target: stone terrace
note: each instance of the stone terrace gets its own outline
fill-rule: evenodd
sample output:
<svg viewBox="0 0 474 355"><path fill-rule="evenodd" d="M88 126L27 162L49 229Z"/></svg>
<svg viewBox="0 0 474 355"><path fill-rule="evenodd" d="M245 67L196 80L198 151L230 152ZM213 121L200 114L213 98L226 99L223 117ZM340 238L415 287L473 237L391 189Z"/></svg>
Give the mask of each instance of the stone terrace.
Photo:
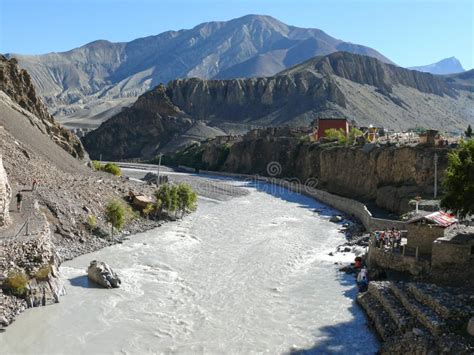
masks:
<svg viewBox="0 0 474 355"><path fill-rule="evenodd" d="M470 354L474 353L474 337L470 336L466 330L469 319L474 316L474 295L464 290L449 288L443 288L435 285L422 283L410 283L386 281L374 281L369 284L368 291L359 295L357 300L366 312L371 323L384 342L381 350L382 354L409 353L430 353Z"/></svg>

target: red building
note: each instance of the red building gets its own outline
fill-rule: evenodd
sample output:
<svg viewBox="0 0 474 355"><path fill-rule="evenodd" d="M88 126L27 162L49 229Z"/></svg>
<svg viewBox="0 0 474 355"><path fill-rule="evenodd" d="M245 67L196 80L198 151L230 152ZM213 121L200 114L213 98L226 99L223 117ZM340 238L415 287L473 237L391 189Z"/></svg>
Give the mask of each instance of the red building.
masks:
<svg viewBox="0 0 474 355"><path fill-rule="evenodd" d="M346 136L349 132L349 124L346 118L318 118L317 135L316 137L318 141L320 138L325 136L325 131L328 129L342 129L342 130Z"/></svg>

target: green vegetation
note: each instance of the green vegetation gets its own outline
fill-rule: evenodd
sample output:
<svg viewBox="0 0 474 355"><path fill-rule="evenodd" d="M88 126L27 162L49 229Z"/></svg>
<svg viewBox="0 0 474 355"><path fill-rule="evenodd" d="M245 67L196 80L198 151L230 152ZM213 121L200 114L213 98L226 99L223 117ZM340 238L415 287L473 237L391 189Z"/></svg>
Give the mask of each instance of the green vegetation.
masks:
<svg viewBox="0 0 474 355"><path fill-rule="evenodd" d="M92 161L91 163L94 170L107 172L116 176L121 176L121 170L119 166L113 163L108 163L104 165L97 161Z"/></svg>
<svg viewBox="0 0 474 355"><path fill-rule="evenodd" d="M350 129L348 137L348 144L351 145L356 141L358 137L360 137L364 135L362 131L354 127Z"/></svg>
<svg viewBox="0 0 474 355"><path fill-rule="evenodd" d="M88 215L86 222L86 224L89 230L94 230L97 226L97 219L95 215Z"/></svg>
<svg viewBox="0 0 474 355"><path fill-rule="evenodd" d="M195 168L196 169L205 169L210 168L202 162L204 150L204 146L200 144L194 144L174 154L170 155L164 155L162 159L162 164L165 165L175 166L182 165ZM152 163L158 163L158 157L151 162Z"/></svg>
<svg viewBox="0 0 474 355"><path fill-rule="evenodd" d="M149 203L144 209L143 207L142 213L145 218L149 218L150 215L154 209L155 208L153 204Z"/></svg>
<svg viewBox="0 0 474 355"><path fill-rule="evenodd" d="M52 269L50 265L46 265L38 270L35 274L35 275L36 280L43 281L47 281L49 278L50 273L51 275Z"/></svg>
<svg viewBox="0 0 474 355"><path fill-rule="evenodd" d="M462 219L467 215L474 214L474 140L469 140L465 142L461 141L460 146L454 151L449 154L448 159L448 166L443 184L445 193L441 202L441 206L454 212L459 214Z"/></svg>
<svg viewBox="0 0 474 355"><path fill-rule="evenodd" d="M125 224L127 209L123 202L119 200L112 200L107 204L106 209L106 218L107 222L111 223L112 228L111 231L113 238L114 229L121 230Z"/></svg>
<svg viewBox="0 0 474 355"><path fill-rule="evenodd" d="M188 184L182 183L177 186L178 202L178 210L181 212L182 216L187 212L194 211L197 207L197 195Z"/></svg>
<svg viewBox="0 0 474 355"><path fill-rule="evenodd" d="M19 272L10 272L7 277L4 283L4 284L9 292L14 295L20 297L24 296L26 292L28 283L28 279L27 275L23 272L21 271L17 271Z"/></svg>
<svg viewBox="0 0 474 355"><path fill-rule="evenodd" d="M182 216L187 212L195 210L197 205L197 195L188 184L182 183L178 185L166 184L161 185L155 194L157 201L155 206L160 218L164 209L170 216L173 212L176 216L179 211Z"/></svg>
<svg viewBox="0 0 474 355"><path fill-rule="evenodd" d="M468 138L471 138L473 133L471 125L469 124L465 132L465 136Z"/></svg>

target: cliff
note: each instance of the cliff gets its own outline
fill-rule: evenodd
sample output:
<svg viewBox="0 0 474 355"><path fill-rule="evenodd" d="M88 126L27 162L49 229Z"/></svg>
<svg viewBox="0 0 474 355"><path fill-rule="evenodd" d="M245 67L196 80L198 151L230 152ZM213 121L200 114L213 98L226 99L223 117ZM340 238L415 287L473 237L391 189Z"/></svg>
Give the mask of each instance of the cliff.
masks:
<svg viewBox="0 0 474 355"><path fill-rule="evenodd" d="M53 141L73 156L81 159L85 157L85 152L79 139L72 133L57 123L49 113L41 100L37 95L30 76L27 71L19 67L16 59L7 60L4 56L0 55L0 91L2 91L23 109L29 112L39 120L31 120L41 131L50 136Z"/></svg>
<svg viewBox="0 0 474 355"><path fill-rule="evenodd" d="M209 169L235 173L267 175L283 178L299 179L302 183L309 182L315 187L343 196L365 201L371 201L380 207L398 213L403 213L409 210L408 201L419 195L428 198L433 197L434 171L434 154L439 155L438 170L440 187L447 161L448 149L419 147L378 147L374 146L358 147L347 147L328 144L306 143L297 138L284 135L275 135L274 130L266 129L253 136L249 134L241 141L225 147L212 142L193 147L167 158L169 163L193 165L201 169ZM270 166L276 169L271 171Z"/></svg>
<svg viewBox="0 0 474 355"><path fill-rule="evenodd" d="M171 81L167 84L142 95L135 105L110 119L83 141L91 156L98 157L101 152L106 159L122 159L147 157L143 152L150 153L150 148L155 147L153 155L170 143L170 135L185 136L188 126L179 125L179 119L174 126L170 121L176 114L170 115L168 107L173 105L185 117L195 122L202 121L229 134L234 134L236 126L243 132L247 131L249 126L262 127L287 125L292 126L307 126L317 117L345 117L361 126L372 125L400 130L418 126L449 131L463 131L474 118L471 108L474 104L474 97L470 92L472 77L460 78L435 76L431 74L412 71L379 61L375 58L343 52L336 52L323 57L317 57L271 77L243 79L221 80L181 79ZM120 138L116 145L116 152L111 152L112 137L117 138L120 131ZM149 134L159 126L160 134ZM147 102L146 108L140 105L142 101ZM138 145L133 149L129 148L133 145ZM167 126L171 130L166 133Z"/></svg>
<svg viewBox="0 0 474 355"><path fill-rule="evenodd" d="M92 159L98 159L101 155L104 160L117 160L126 158L146 156L153 157L155 152L162 146L168 143L176 136L184 132L192 126L192 121L183 114L167 97L163 86L158 86L147 94L140 97L131 109L125 109L111 120L104 122L98 130L93 131L82 139Z"/></svg>

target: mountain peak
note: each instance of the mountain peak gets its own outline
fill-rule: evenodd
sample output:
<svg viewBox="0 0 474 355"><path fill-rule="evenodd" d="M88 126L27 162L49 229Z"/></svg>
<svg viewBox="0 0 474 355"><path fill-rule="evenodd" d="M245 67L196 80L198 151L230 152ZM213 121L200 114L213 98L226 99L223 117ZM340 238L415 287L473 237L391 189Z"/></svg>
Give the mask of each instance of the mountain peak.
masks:
<svg viewBox="0 0 474 355"><path fill-rule="evenodd" d="M424 66L419 66L407 68L410 69L415 70L423 72L428 72L434 74L443 75L464 72L465 70L460 62L456 57L453 56L448 58L443 59L435 63Z"/></svg>

